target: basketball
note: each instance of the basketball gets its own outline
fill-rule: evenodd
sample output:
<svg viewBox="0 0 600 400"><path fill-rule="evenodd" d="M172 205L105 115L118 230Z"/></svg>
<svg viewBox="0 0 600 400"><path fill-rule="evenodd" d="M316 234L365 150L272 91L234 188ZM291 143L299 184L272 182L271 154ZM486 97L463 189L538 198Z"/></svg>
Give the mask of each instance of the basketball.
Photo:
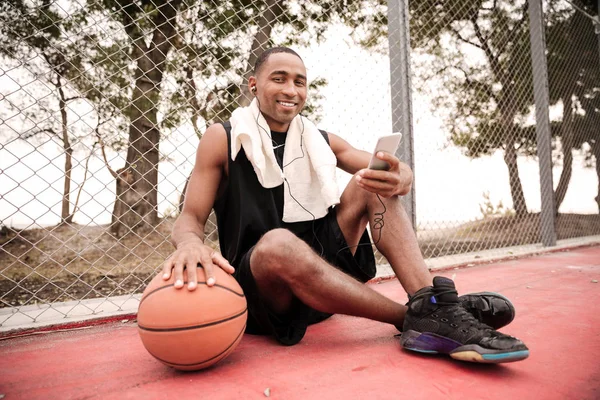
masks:
<svg viewBox="0 0 600 400"><path fill-rule="evenodd" d="M144 346L151 355L164 364L180 370L197 370L209 367L228 356L237 347L244 333L247 317L247 305L243 291L235 279L218 267L213 268L217 284L208 288L202 267L198 266L198 285L194 291L189 291L186 286L180 289L175 289L173 273L168 281L162 280L162 273L153 278L143 293L138 310L138 331ZM187 286L187 274L184 270L184 281Z"/></svg>

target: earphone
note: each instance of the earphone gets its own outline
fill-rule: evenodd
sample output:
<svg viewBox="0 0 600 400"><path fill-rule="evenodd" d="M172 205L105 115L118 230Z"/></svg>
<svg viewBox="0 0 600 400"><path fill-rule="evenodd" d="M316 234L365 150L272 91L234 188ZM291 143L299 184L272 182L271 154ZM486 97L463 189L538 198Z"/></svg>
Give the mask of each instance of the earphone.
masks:
<svg viewBox="0 0 600 400"><path fill-rule="evenodd" d="M356 247L368 245L377 245L381 238L384 225L384 220L383 216L387 210L384 203L378 194L375 194L383 207L383 211L375 213L374 221L371 231L377 229L379 232L378 238L375 242L365 243L358 243L357 245L342 247L336 253L336 257L341 251ZM321 248L321 252L320 256L323 257L324 253L324 249L323 245L318 238L315 231L315 225L316 217L297 200L291 193L291 187L285 176L283 179L285 183L287 183L289 196L312 217L312 231L314 239L316 240ZM286 164L284 165L281 159L282 170L297 160L305 157L303 146L304 123L302 119L303 115L299 114L302 127L300 146L302 156L295 158ZM259 122L259 116L261 112L259 99L257 98L259 112L256 118L256 123L257 127L263 130L271 140L275 149L276 144L271 136L270 131L264 128ZM255 95L257 89L254 84L249 90ZM277 158L276 153L275 156Z"/></svg>

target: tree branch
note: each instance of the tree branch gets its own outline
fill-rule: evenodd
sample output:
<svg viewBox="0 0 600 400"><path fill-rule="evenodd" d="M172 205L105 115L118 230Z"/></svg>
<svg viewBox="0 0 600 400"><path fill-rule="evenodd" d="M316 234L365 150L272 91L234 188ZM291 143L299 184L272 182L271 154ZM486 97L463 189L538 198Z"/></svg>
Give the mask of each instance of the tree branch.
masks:
<svg viewBox="0 0 600 400"><path fill-rule="evenodd" d="M53 72L59 77L61 75L56 70L54 65L52 63L47 54L43 51L40 53L52 71ZM60 80L59 82L58 78L56 82L51 79L53 78L50 78L49 81L51 83L56 87L60 86Z"/></svg>
<svg viewBox="0 0 600 400"><path fill-rule="evenodd" d="M99 129L101 125L108 121L108 119L100 124L100 116L98 116L97 121L98 121L95 130L94 128L95 135L96 133L97 140L100 146L102 156L105 164L111 175L116 179L118 179L118 174L111 168L106 156L105 147L105 145L102 139L100 134Z"/></svg>
<svg viewBox="0 0 600 400"><path fill-rule="evenodd" d="M95 148L98 143L99 142L95 142L92 147L91 151L86 159L84 172L84 176L82 182L79 186L73 210L72 212L66 219L67 222L71 223L73 218L75 214L79 209L78 205L79 203L80 197L84 184L86 183L89 170L89 162L92 155L94 154Z"/></svg>
<svg viewBox="0 0 600 400"><path fill-rule="evenodd" d="M44 129L36 131L32 133L28 133L21 135L23 136L22 139L25 140L35 136L41 133L45 133L44 132L53 134L54 135L58 135L53 129L49 128L45 129Z"/></svg>
<svg viewBox="0 0 600 400"><path fill-rule="evenodd" d="M149 51L155 54L158 52L157 57L153 57L153 60L159 59L163 57L165 58L170 48L178 35L176 32L176 23L177 11L182 1L183 0L171 0L158 3L157 12L153 19L154 31Z"/></svg>
<svg viewBox="0 0 600 400"><path fill-rule="evenodd" d="M137 16L142 11L138 5L133 2L126 7L121 8L121 15L123 22L124 29L131 41L133 49L133 57L136 59L146 52L148 49L143 40L143 35L140 31L139 26L133 17Z"/></svg>
<svg viewBox="0 0 600 400"><path fill-rule="evenodd" d="M457 66L453 67L460 71L464 74L466 83L470 86L476 86L477 88L482 90L495 101L498 102L498 99L497 99L495 94L491 89L490 87L478 81L474 81L470 79L468 73L461 67Z"/></svg>
<svg viewBox="0 0 600 400"><path fill-rule="evenodd" d="M465 43L473 46L483 50L483 49L482 45L471 41L463 37L460 33L460 32L455 29L451 27L450 28L450 29L459 40Z"/></svg>
<svg viewBox="0 0 600 400"><path fill-rule="evenodd" d="M500 65L497 56L493 52L482 32L479 26L477 21L477 17L473 17L471 20L476 35L481 44L483 50L487 57L493 72L497 79L504 85L505 81L503 72Z"/></svg>

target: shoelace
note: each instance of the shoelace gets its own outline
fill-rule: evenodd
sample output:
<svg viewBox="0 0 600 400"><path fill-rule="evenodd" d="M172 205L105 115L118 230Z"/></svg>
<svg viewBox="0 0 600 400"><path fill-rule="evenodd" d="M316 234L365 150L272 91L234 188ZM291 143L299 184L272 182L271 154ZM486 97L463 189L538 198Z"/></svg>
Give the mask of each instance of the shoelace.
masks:
<svg viewBox="0 0 600 400"><path fill-rule="evenodd" d="M436 292L433 296L436 299L435 304L441 306L445 306L452 307L452 311L454 319L460 318L460 322L468 322L470 327L474 327L479 330L492 330L494 329L478 320L475 316L460 304L460 302L443 302L438 299L445 294L451 294L458 295L457 291L452 289ZM420 294L417 294L410 299L412 300L427 296L432 296L431 292L425 292Z"/></svg>

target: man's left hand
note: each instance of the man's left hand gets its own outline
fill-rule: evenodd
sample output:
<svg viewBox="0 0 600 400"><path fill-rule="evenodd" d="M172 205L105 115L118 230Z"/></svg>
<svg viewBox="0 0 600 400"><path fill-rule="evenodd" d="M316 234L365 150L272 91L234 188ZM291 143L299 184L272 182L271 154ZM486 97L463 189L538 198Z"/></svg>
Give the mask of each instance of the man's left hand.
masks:
<svg viewBox="0 0 600 400"><path fill-rule="evenodd" d="M397 157L385 152L377 152L376 157L388 163L391 167L387 170L375 170L366 168L359 171L355 176L358 186L370 192L378 194L383 197L388 198L397 195L404 195L409 192L412 184L412 172L408 166L400 161Z"/></svg>

